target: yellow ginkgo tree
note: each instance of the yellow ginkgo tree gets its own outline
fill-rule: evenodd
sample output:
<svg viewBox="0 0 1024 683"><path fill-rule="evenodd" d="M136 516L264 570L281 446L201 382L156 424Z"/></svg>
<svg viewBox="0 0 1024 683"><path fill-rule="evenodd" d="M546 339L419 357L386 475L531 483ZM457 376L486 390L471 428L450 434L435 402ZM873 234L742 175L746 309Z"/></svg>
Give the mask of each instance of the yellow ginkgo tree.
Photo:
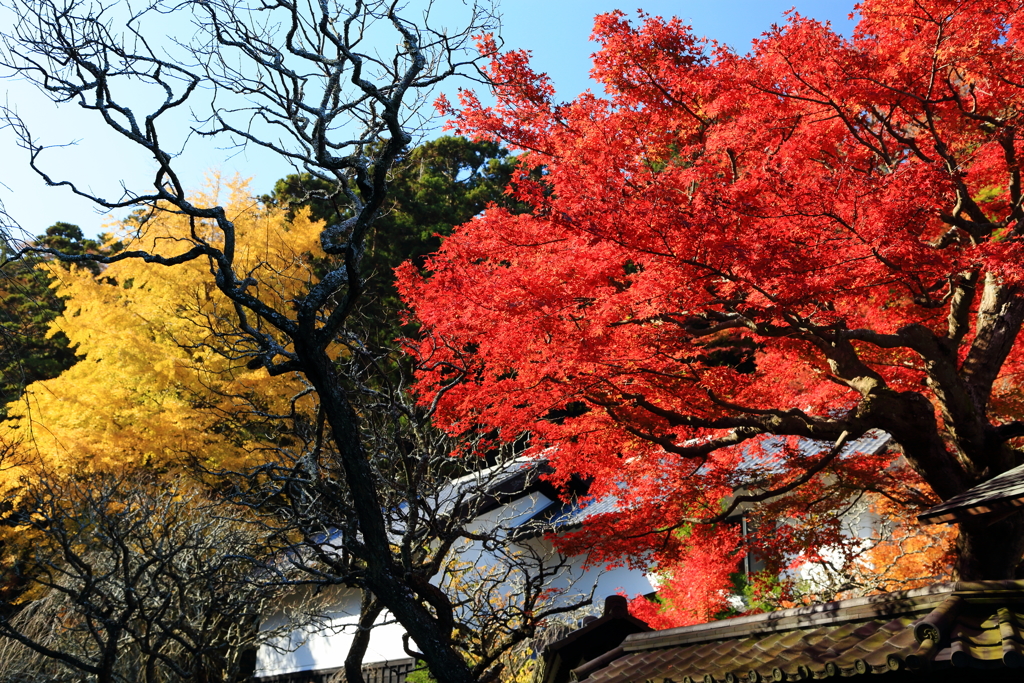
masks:
<svg viewBox="0 0 1024 683"><path fill-rule="evenodd" d="M61 112L82 111L152 162L152 174L125 174L115 195L92 190L102 172L81 179L70 165L51 167L53 152L12 107L0 106L0 119L13 130L33 172L111 212L138 211L123 249L115 254L78 255L32 244L10 258L39 257L100 266L99 280L72 283L67 317L89 318L67 333L86 360L58 382L35 386L2 437L18 440L19 449L87 471L130 460L161 467L184 457L206 458L215 468L250 459L261 465L251 478L222 485L221 491L254 491L253 509L287 527L288 557L312 584L357 588L402 626L439 683L477 683L495 678L496 668L469 664L454 626L462 616L451 598L432 581L457 543L479 536L472 524L491 496L486 485L444 501L440 496L454 475L506 472L517 465L512 448L491 448L468 435L461 451L488 458L453 458L452 440L431 427L434 407L409 395L405 364L393 361L394 345L370 332L388 327L364 319L374 263L366 257L381 218L393 209L395 170L422 129L434 86L456 75L480 76L476 36L491 33L497 22L491 0L460 3L461 18L430 16L431 3L354 2L248 4L235 0L133 5L131 12L82 0L11 2L12 21L0 31L0 62L51 97ZM210 139L235 153L259 148L315 181L317 197L333 206L328 222L316 227L264 211L239 188L231 198L198 197L186 191L182 149ZM538 603L522 601L519 633L528 637L546 617ZM345 677L357 683L364 649L355 644L345 660ZM251 456L266 447L276 459ZM359 620L375 619L366 606Z"/></svg>
<svg viewBox="0 0 1024 683"><path fill-rule="evenodd" d="M0 426L6 441L16 443L19 454L57 467L88 471L140 466L164 470L186 460L212 467L240 468L265 458L282 440L280 415L295 417L295 410L312 410L311 400L302 398L305 387L292 373L272 376L264 368L248 369L245 359L232 352L240 321L239 312L214 285L206 263L195 259L172 269L130 258L111 264L96 276L86 268L75 268L56 285L67 303L65 313L53 323L53 331L62 330L84 359L55 379L30 384L23 399L9 408L11 419ZM226 209L237 227L236 260L249 279L249 288L268 304L282 311L309 286L317 260L323 258L318 239L320 226L301 214L287 221L283 209L267 208L252 200L244 181L228 183ZM217 242L217 232L176 213L159 212L135 216L115 226L116 232L129 237L143 249L173 251L175 242L192 237ZM199 201L216 202L216 184Z"/></svg>

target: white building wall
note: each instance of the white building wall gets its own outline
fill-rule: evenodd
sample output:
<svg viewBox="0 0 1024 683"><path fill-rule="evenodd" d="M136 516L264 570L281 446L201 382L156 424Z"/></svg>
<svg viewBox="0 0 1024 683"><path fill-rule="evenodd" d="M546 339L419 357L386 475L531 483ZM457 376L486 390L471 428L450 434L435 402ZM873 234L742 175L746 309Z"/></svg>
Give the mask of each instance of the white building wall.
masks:
<svg viewBox="0 0 1024 683"><path fill-rule="evenodd" d="M269 676L342 667L354 635L360 607L359 593L353 590L340 590L327 602L329 606L315 623L283 634L260 647L257 656L256 676ZM554 602L565 604L593 595L595 605L600 606L606 596L622 592L629 596L651 593L655 589L644 572L621 567L609 570L601 567L586 567L586 555L569 558L556 577L545 583L547 587L564 591ZM474 530L513 529L552 503L549 498L537 491L478 517L473 526ZM405 630L385 612L371 632L370 645L364 660L365 664L409 658L401 642ZM471 542L457 549L458 560L484 571L499 561L478 542ZM522 548L553 563L560 559L551 542L543 538L532 538ZM287 629L290 614L301 612L295 600L263 623L262 630Z"/></svg>
<svg viewBox="0 0 1024 683"><path fill-rule="evenodd" d="M260 629L266 631L281 629L283 633L260 647L257 654L256 676L268 676L340 668L344 666L344 662L355 634L360 608L360 596L357 590L339 590L328 608L312 623L288 632L287 627L293 623L293 609L284 609L269 617ZM402 640L405 631L386 611L378 620L370 635L370 641L364 661L369 663L407 659Z"/></svg>

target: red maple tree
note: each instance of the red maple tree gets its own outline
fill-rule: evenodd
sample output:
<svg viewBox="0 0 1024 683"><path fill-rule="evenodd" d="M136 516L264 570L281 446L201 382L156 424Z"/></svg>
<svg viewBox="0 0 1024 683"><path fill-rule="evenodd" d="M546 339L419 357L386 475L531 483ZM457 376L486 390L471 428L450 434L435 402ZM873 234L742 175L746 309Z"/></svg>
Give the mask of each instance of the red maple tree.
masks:
<svg viewBox="0 0 1024 683"><path fill-rule="evenodd" d="M1021 113L1024 109L1024 3L994 0L869 0L857 6L859 22L851 39L794 12L755 42L748 56L696 37L680 21L642 15L635 24L619 11L597 17L593 37L600 44L591 74L606 90L558 105L548 78L531 70L527 52L498 53L488 38L480 46L492 54L493 105L463 91L458 108L443 102L457 130L524 150L512 191L529 209L519 214L494 206L450 236L422 273L407 263L400 272L401 288L424 332L412 346L422 366L417 387L424 401L439 401L442 424L452 431L482 430L547 450L562 478L574 473L593 479L592 493L620 497L619 513L595 517L576 542L601 541L605 556L668 560L682 554L694 534L719 534L714 562L734 562L746 544L777 564L844 544L836 511L861 491L873 491L910 512L946 499L1022 463L1021 328L1024 317ZM963 525L956 543L956 571L961 578L1012 578L1024 553L1024 515L1016 514L991 525ZM844 451L842 445L875 429L887 431L897 447L880 456ZM724 520L747 506L762 522L744 539ZM809 453L806 438L828 443Z"/></svg>

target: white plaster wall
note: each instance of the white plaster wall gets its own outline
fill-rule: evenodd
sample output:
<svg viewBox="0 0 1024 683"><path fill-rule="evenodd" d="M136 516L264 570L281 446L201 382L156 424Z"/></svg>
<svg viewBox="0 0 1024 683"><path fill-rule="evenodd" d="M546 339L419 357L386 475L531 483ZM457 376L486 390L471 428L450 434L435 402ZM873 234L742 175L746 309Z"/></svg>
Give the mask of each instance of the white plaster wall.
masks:
<svg viewBox="0 0 1024 683"><path fill-rule="evenodd" d="M788 574L788 578L797 578L806 582L810 590L818 593L827 594L836 586L847 583L846 576L838 574L833 568L842 568L844 563L844 553L835 547L826 547L818 551L827 564L811 562L801 564ZM870 509L870 500L865 496L845 510L841 518L844 536L851 540L859 540L858 549L863 552L869 549L884 530L884 521Z"/></svg>
<svg viewBox="0 0 1024 683"><path fill-rule="evenodd" d="M353 637L360 604L357 591L340 591L327 602L329 606L317 623L274 638L267 644L260 647L257 656L257 677L342 667ZM547 586L565 591L552 602L566 604L593 595L595 605L600 606L608 595L623 592L631 598L638 594L646 594L656 590L643 571L620 567L610 570L599 567L585 568L586 556L572 557ZM497 527L512 529L553 502L538 491L480 516L473 524L474 530L491 530ZM386 613L371 632L370 646L364 659L366 664L407 658L402 641L404 630ZM456 549L459 561L480 568L492 567L500 561L478 542L468 542ZM296 598L291 605L283 605L280 612L268 618L262 630L287 629L290 614L300 610ZM542 538L534 538L523 547L553 563L558 561L558 554L550 542Z"/></svg>
<svg viewBox="0 0 1024 683"><path fill-rule="evenodd" d="M560 596L552 600L556 604L570 604L593 593L594 604L600 606L608 595L624 593L631 598L639 594L647 594L656 590L651 579L643 571L620 567L609 569L602 567L586 567L587 555L580 555L562 560L551 542L542 537L531 539L522 545L531 551L531 555L544 557L548 566L553 566L564 560L565 564L546 586L561 591ZM491 530L497 527L514 529L553 502L541 493L537 492L486 513L475 521L474 528L480 530ZM456 551L461 561L472 563L480 567L492 566L499 561L477 542L467 543Z"/></svg>
<svg viewBox="0 0 1024 683"><path fill-rule="evenodd" d="M592 590L595 605L601 606L607 596L622 593L631 599L637 595L646 595L656 590L654 575L649 576L642 570L619 566L610 569L602 566L587 566L587 555L579 555L568 558L566 567L559 576L548 583L548 587L562 590L560 602L567 603L575 601L582 595L590 595ZM531 545L539 550L544 548L553 555L557 552L549 541L542 538L530 540Z"/></svg>
<svg viewBox="0 0 1024 683"><path fill-rule="evenodd" d="M282 629L282 634L273 638L258 649L256 676L266 676L338 668L342 667L353 639L359 614L360 601L358 591L348 590L339 593L329 606L314 623L289 632L286 627L291 621L290 610L285 609L271 616L260 628L264 631ZM405 630L396 623L389 613L384 612L371 632L370 642L364 661L368 663L406 659L402 638Z"/></svg>

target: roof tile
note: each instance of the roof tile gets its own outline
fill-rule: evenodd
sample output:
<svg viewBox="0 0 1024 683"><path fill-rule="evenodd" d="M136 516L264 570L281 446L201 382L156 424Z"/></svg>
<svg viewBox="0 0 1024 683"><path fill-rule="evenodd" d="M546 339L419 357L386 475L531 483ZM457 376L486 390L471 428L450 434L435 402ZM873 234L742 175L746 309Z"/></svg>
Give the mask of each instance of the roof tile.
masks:
<svg viewBox="0 0 1024 683"><path fill-rule="evenodd" d="M886 673L908 668L937 667L1003 668L1024 666L1024 582L975 582L968 584L948 584L925 590L911 591L731 620L700 626L632 636L623 643L624 654L604 668L591 673L585 683L637 683L667 679L679 683L771 683Z"/></svg>

